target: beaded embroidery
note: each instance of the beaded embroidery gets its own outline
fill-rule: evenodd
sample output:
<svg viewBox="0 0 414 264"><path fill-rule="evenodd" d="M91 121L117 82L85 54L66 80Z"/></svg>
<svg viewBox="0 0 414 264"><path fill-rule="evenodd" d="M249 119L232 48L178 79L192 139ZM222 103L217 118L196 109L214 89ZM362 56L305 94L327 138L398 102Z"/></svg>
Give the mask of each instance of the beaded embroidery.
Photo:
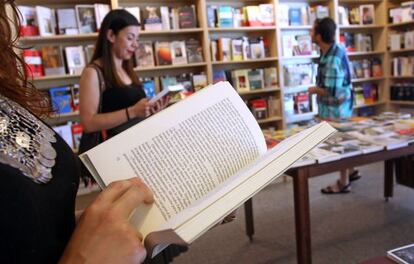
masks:
<svg viewBox="0 0 414 264"><path fill-rule="evenodd" d="M48 127L28 111L16 103L0 95L0 162L19 169L23 174L32 180L37 183L48 183L52 178L52 168L55 164L56 152L52 145L56 140L54 131Z"/></svg>

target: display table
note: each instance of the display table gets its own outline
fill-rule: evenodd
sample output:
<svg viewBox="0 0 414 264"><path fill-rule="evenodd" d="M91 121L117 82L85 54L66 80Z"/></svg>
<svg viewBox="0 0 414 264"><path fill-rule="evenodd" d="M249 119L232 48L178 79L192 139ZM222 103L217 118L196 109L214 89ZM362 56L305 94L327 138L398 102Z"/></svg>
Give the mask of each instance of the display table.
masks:
<svg viewBox="0 0 414 264"><path fill-rule="evenodd" d="M353 167L360 166L380 161L384 161L385 170L384 171L384 195L386 202L393 194L394 159L404 156L414 154L414 144L408 146L392 150L384 150L377 152L350 157L326 163L309 165L290 169L286 174L293 178L294 198L295 223L297 251L297 263L304 264L312 263L310 217L309 191L308 178L315 177ZM254 233L253 212L252 201L248 200L245 204L246 218L246 232L251 240Z"/></svg>

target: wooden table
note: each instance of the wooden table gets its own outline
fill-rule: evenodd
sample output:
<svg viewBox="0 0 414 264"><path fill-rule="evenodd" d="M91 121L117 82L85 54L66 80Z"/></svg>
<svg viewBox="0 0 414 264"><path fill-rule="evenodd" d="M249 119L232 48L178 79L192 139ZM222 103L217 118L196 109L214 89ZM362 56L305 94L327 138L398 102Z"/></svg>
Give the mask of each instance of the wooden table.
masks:
<svg viewBox="0 0 414 264"><path fill-rule="evenodd" d="M372 163L380 161L384 161L385 170L384 173L384 195L386 202L393 194L394 159L404 156L414 154L414 144L405 147L392 150L385 150L368 154L364 154L356 156L321 164L315 164L291 169L286 173L293 178L294 198L295 221L297 254L297 263L304 264L312 264L311 245L310 215L309 194L308 178L314 177L329 173L340 171L340 170ZM253 212L252 200L248 200L245 204L246 220L246 232L251 241L254 234Z"/></svg>

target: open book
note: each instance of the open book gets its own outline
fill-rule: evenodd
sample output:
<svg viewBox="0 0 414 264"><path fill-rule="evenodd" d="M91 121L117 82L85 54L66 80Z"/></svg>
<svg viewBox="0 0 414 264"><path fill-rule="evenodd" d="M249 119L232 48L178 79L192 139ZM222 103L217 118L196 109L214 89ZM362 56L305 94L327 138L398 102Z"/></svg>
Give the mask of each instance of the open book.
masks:
<svg viewBox="0 0 414 264"><path fill-rule="evenodd" d="M232 86L227 82L221 82L205 88L188 98L175 104L81 155L82 160L102 188L114 181L139 176L154 192L155 203L151 205L143 205L136 209L130 219L144 236L144 243L150 256L154 256L165 246L172 243L179 244L189 244L212 227L275 179L309 151L336 131L328 124L323 122L286 139L267 152L265 140L261 130L250 111Z"/></svg>

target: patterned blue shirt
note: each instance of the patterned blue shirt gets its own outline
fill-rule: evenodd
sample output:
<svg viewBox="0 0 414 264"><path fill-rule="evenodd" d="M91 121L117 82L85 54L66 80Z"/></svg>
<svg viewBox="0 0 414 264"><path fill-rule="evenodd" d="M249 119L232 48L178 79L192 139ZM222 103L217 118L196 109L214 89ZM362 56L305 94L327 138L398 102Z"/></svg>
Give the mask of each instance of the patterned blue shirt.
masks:
<svg viewBox="0 0 414 264"><path fill-rule="evenodd" d="M319 117L325 119L330 119L349 118L352 114L353 96L349 61L345 50L337 44L332 44L328 51L320 57L317 77L316 82L317 87L327 90L327 95L317 97L318 105Z"/></svg>

